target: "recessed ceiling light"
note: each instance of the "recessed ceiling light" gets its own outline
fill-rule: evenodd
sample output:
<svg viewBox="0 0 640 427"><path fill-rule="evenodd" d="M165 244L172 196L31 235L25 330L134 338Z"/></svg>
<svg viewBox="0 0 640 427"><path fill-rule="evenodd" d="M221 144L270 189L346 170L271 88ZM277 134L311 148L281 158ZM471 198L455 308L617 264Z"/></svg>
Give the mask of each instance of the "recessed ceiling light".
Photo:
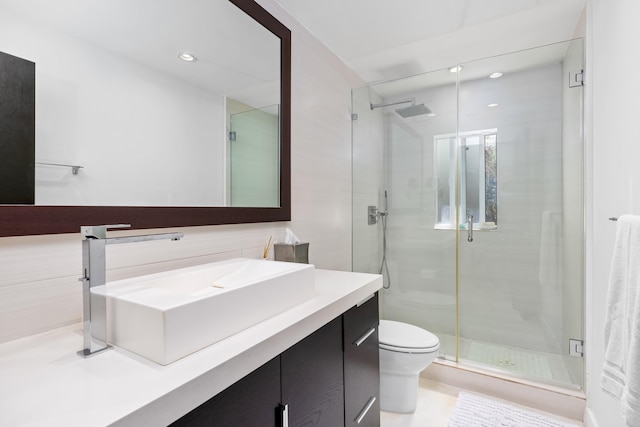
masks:
<svg viewBox="0 0 640 427"><path fill-rule="evenodd" d="M431 112L433 113L428 113L427 116L430 117L435 117L436 115L436 113L435 113Z"/></svg>
<svg viewBox="0 0 640 427"><path fill-rule="evenodd" d="M487 105L489 106L487 107L495 107L499 105L496 103L491 103Z"/></svg>
<svg viewBox="0 0 640 427"><path fill-rule="evenodd" d="M449 68L449 72L454 73L459 72L461 71L463 67L459 65L458 66L454 66Z"/></svg>
<svg viewBox="0 0 640 427"><path fill-rule="evenodd" d="M186 62L193 62L197 60L197 58L195 55L188 52L180 52L178 56L180 59Z"/></svg>
<svg viewBox="0 0 640 427"><path fill-rule="evenodd" d="M501 77L504 74L500 72L495 72L493 73L489 76L489 77L493 79Z"/></svg>

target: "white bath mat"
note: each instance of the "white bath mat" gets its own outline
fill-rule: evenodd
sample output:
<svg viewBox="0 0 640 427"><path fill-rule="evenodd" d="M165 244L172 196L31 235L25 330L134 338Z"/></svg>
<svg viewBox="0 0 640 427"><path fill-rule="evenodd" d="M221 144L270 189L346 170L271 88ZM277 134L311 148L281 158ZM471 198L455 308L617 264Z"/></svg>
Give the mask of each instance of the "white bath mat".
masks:
<svg viewBox="0 0 640 427"><path fill-rule="evenodd" d="M469 348L467 358L471 361L497 367L512 372L530 375L540 378L549 379L553 378L549 362L545 355L530 351L526 351L513 348L476 342L472 342Z"/></svg>
<svg viewBox="0 0 640 427"><path fill-rule="evenodd" d="M532 411L528 411L515 406L493 400L464 392L460 392L456 404L456 406L449 420L448 427L576 427L577 424L566 423Z"/></svg>

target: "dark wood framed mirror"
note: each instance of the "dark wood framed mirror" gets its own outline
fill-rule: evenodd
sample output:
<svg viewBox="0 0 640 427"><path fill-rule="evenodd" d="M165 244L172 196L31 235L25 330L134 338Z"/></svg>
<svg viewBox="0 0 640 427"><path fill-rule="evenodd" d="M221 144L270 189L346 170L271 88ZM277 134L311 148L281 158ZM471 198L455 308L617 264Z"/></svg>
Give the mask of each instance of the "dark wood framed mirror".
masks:
<svg viewBox="0 0 640 427"><path fill-rule="evenodd" d="M291 217L291 152L291 33L289 29L255 2L251 0L228 0L246 14L248 19L252 19L266 29L280 40L280 64L278 132L279 136L279 205L275 207L196 206L105 206L37 205L0 205L0 237L69 233L79 232L81 225L126 223L132 225L132 229L164 228L283 221L289 221Z"/></svg>

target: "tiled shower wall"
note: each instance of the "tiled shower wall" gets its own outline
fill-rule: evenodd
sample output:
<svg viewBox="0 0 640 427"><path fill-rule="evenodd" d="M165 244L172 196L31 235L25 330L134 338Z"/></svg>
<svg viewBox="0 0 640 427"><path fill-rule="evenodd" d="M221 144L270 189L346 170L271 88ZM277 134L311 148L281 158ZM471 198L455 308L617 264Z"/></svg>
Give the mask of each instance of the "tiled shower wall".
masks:
<svg viewBox="0 0 640 427"><path fill-rule="evenodd" d="M364 84L347 66L271 0L258 0L260 4L292 30L292 223L275 223L184 228L171 230L184 232L185 238L177 242L162 241L110 246L107 251L108 279L112 280L239 256L256 258L261 256L263 246L272 235L276 241L283 239L285 227L289 227L304 241L310 242L310 260L317 268L351 270L351 88ZM78 280L81 268L81 238L78 234L0 238L0 343L80 321L81 315L81 289ZM150 233L160 230L145 230Z"/></svg>

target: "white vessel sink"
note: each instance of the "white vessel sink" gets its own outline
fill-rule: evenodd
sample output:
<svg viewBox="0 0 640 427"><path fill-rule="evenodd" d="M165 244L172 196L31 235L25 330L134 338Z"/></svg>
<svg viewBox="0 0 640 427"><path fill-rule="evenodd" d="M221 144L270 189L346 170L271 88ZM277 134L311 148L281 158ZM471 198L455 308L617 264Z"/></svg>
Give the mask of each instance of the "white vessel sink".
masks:
<svg viewBox="0 0 640 427"><path fill-rule="evenodd" d="M108 338L109 342L163 365L168 364L315 297L314 265L240 258L107 283L107 306Z"/></svg>

